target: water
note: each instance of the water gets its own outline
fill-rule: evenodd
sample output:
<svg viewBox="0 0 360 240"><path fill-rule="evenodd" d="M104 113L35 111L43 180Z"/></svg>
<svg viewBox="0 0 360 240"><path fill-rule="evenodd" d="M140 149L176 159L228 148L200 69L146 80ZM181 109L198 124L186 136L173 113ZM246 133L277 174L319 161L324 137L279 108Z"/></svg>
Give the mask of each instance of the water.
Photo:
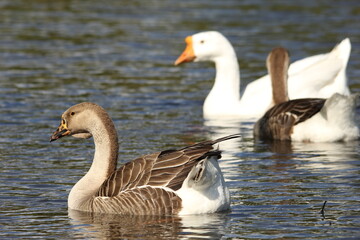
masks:
<svg viewBox="0 0 360 240"><path fill-rule="evenodd" d="M215 69L208 63L193 63L178 67L173 66L174 61L184 48L184 37L199 31L218 30L229 38L237 52L241 69L242 86L266 73L265 58L273 46L282 45L290 49L292 60L328 51L346 36L352 41L352 52L348 70L349 84L353 92L360 92L360 5L358 1L238 1L234 0L220 1L85 1L4 0L0 4L0 172L0 238L93 239L122 238L163 239L204 238L221 239L260 238L264 239L295 238L305 239L360 238L360 183L359 142L323 144L292 143L286 144L254 142L251 134L253 122L229 122L221 126L203 120L201 107L204 99L211 87ZM59 124L61 113L70 106L83 101L97 102L107 110L117 126L121 142L120 161L125 162L139 155L164 149L178 147L198 141L238 132L242 133L244 139L230 141L219 146L225 151L220 163L232 195L231 213L183 217L139 217L101 216L67 211L67 194L72 186L89 168L93 152L93 142L69 138L49 144L49 137ZM327 201L322 214L323 201Z"/></svg>

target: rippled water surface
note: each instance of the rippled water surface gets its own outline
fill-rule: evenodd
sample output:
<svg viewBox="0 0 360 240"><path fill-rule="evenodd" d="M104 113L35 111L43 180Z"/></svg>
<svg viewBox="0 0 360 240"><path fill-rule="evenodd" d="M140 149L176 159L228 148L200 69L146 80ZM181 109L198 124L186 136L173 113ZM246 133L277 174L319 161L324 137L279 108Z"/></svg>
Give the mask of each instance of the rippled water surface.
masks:
<svg viewBox="0 0 360 240"><path fill-rule="evenodd" d="M235 0L215 1L196 0L190 1L141 1L3 0L0 6L0 238L95 239L129 238L150 239L181 239L185 238L238 239L244 238L269 239L306 239L360 238L360 181L359 142L324 144L294 143L286 144L254 142L252 135L253 121L220 123L204 121L202 117L202 103L212 85L215 72L211 63L192 63L176 67L172 64L184 47L183 38L198 31L218 30L228 37L236 49L241 69L242 86L266 73L265 58L274 46L282 45L290 49L292 60L328 51L345 37L349 37L352 43L352 52L347 72L352 92L360 92L360 4L358 0L338 1L334 0L320 1L239 1ZM72 186L89 168L93 153L93 141L69 138L49 144L49 137L58 125L62 112L72 105L83 101L97 102L107 110L116 124L121 142L120 161L125 162L139 155L238 132L242 133L244 139L230 141L219 146L224 152L220 163L231 192L232 200L230 213L183 217L130 217L93 215L67 211L67 196ZM320 212L326 200L324 211Z"/></svg>

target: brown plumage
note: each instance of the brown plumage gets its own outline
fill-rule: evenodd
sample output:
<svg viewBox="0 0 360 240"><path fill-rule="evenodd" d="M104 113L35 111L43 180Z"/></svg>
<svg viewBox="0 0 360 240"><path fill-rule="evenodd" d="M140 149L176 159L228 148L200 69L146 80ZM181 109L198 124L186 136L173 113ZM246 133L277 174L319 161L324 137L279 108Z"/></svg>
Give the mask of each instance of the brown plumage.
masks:
<svg viewBox="0 0 360 240"><path fill-rule="evenodd" d="M93 204L94 208L102 208L101 212L113 212L124 214L149 215L170 215L177 214L181 208L181 199L173 192L164 190L163 187L169 188L175 191L181 188L183 182L187 177L192 168L201 160L214 155L217 159L221 159L221 152L217 150L213 150L213 145L220 142L241 136L236 134L212 141L205 141L177 150L168 150L157 153L145 155L125 164L115 171L111 175L102 185L93 200ZM107 200L106 197L112 197L111 201ZM117 208L121 205L121 209Z"/></svg>
<svg viewBox="0 0 360 240"><path fill-rule="evenodd" d="M266 62L267 69L269 74L272 78L277 79L277 81L271 81L272 85L273 104L278 104L289 100L288 94L287 79L287 73L290 62L289 52L284 48L278 47L274 48L268 56Z"/></svg>
<svg viewBox="0 0 360 240"><path fill-rule="evenodd" d="M291 140L291 135L293 132L293 127L298 124L310 118L320 111L323 107L326 99L314 98L308 98L292 100L288 101L287 86L287 73L290 60L288 51L285 48L279 47L273 49L270 53L267 59L267 66L271 79L272 83L273 101L275 105L266 112L263 117L257 121L254 127L254 133L255 137L262 139Z"/></svg>
<svg viewBox="0 0 360 240"><path fill-rule="evenodd" d="M219 196L219 202L212 205L210 211L215 211L223 208L223 198L226 206L229 205L228 191L223 182L223 177L216 161L221 157L221 151L212 148L214 144L227 140L240 137L240 135L236 134L215 140L205 141L176 150L168 150L142 156L125 164L116 170L116 165L118 154L117 134L113 122L104 109L94 103L80 103L68 109L62 116L61 124L51 137L51 142L66 136L74 136L83 138L94 137L95 147L95 152L92 166L84 177L77 182L70 192L68 202L69 208L82 211L131 215L174 215L183 209L182 200L176 191L182 187L185 180L193 184L203 184L200 180L205 170L211 182L214 175L217 179L214 192L225 196ZM211 188L207 191L212 191L211 185L215 183L209 183ZM207 198L206 191L203 198Z"/></svg>
<svg viewBox="0 0 360 240"><path fill-rule="evenodd" d="M263 117L256 122L254 129L254 134L257 138L264 139L291 140L291 135L293 131L293 127L298 124L310 118L320 111L323 107L326 100L325 99L311 98L301 99L292 100L278 104L273 107L267 111Z"/></svg>

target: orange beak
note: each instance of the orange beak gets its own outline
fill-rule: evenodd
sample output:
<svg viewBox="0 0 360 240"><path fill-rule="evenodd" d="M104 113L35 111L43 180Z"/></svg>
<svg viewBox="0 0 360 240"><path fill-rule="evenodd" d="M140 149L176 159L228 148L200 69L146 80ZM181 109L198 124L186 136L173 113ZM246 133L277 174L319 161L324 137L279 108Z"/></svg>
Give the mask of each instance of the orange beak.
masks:
<svg viewBox="0 0 360 240"><path fill-rule="evenodd" d="M190 36L189 36L185 38L185 41L187 45L185 49L182 54L178 57L174 64L177 65L178 65L185 62L189 62L193 61L196 57L194 53L192 41L192 37Z"/></svg>

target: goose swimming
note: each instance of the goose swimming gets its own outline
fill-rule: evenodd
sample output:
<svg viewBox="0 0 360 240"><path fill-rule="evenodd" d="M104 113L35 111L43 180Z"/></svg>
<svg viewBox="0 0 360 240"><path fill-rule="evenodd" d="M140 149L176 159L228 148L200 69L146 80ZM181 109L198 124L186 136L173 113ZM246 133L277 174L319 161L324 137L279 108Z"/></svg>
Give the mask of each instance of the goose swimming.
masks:
<svg viewBox="0 0 360 240"><path fill-rule="evenodd" d="M346 141L354 140L359 138L359 129L355 119L355 110L359 96L359 94L354 94L347 96L335 93L329 99L319 98L309 98L289 100L287 92L287 71L289 64L289 56L288 51L284 48L280 47L272 50L267 59L267 66L272 82L273 102L274 106L267 111L256 123L254 127L254 137L262 139L266 139L287 140L309 142L323 142Z"/></svg>
<svg viewBox="0 0 360 240"><path fill-rule="evenodd" d="M221 151L214 149L212 145L228 140L241 137L236 134L213 140L205 141L175 150L167 150L141 156L127 163L116 169L118 154L118 136L112 120L106 111L97 104L85 102L71 107L62 114L60 125L51 137L50 142L66 136L72 136L80 138L94 137L95 152L92 164L89 170L74 186L71 190L68 199L68 205L69 209L91 212L131 215L178 215L211 213L230 209L230 195L220 168L218 162L221 156Z"/></svg>
<svg viewBox="0 0 360 240"><path fill-rule="evenodd" d="M271 83L269 75L264 76L248 84L240 96L240 72L237 57L234 49L228 39L218 32L214 31L207 32L202 32L186 37L186 48L175 62L175 66L189 61L190 62L210 61L215 63L216 71L215 82L203 105L203 116L206 118L259 118L270 108L272 99L271 90ZM289 70L289 76L288 89L290 99L305 98L329 98L335 93L346 95L350 94L347 82L346 69L351 49L350 39L346 38L341 42L329 53L312 56L297 61L291 64Z"/></svg>

